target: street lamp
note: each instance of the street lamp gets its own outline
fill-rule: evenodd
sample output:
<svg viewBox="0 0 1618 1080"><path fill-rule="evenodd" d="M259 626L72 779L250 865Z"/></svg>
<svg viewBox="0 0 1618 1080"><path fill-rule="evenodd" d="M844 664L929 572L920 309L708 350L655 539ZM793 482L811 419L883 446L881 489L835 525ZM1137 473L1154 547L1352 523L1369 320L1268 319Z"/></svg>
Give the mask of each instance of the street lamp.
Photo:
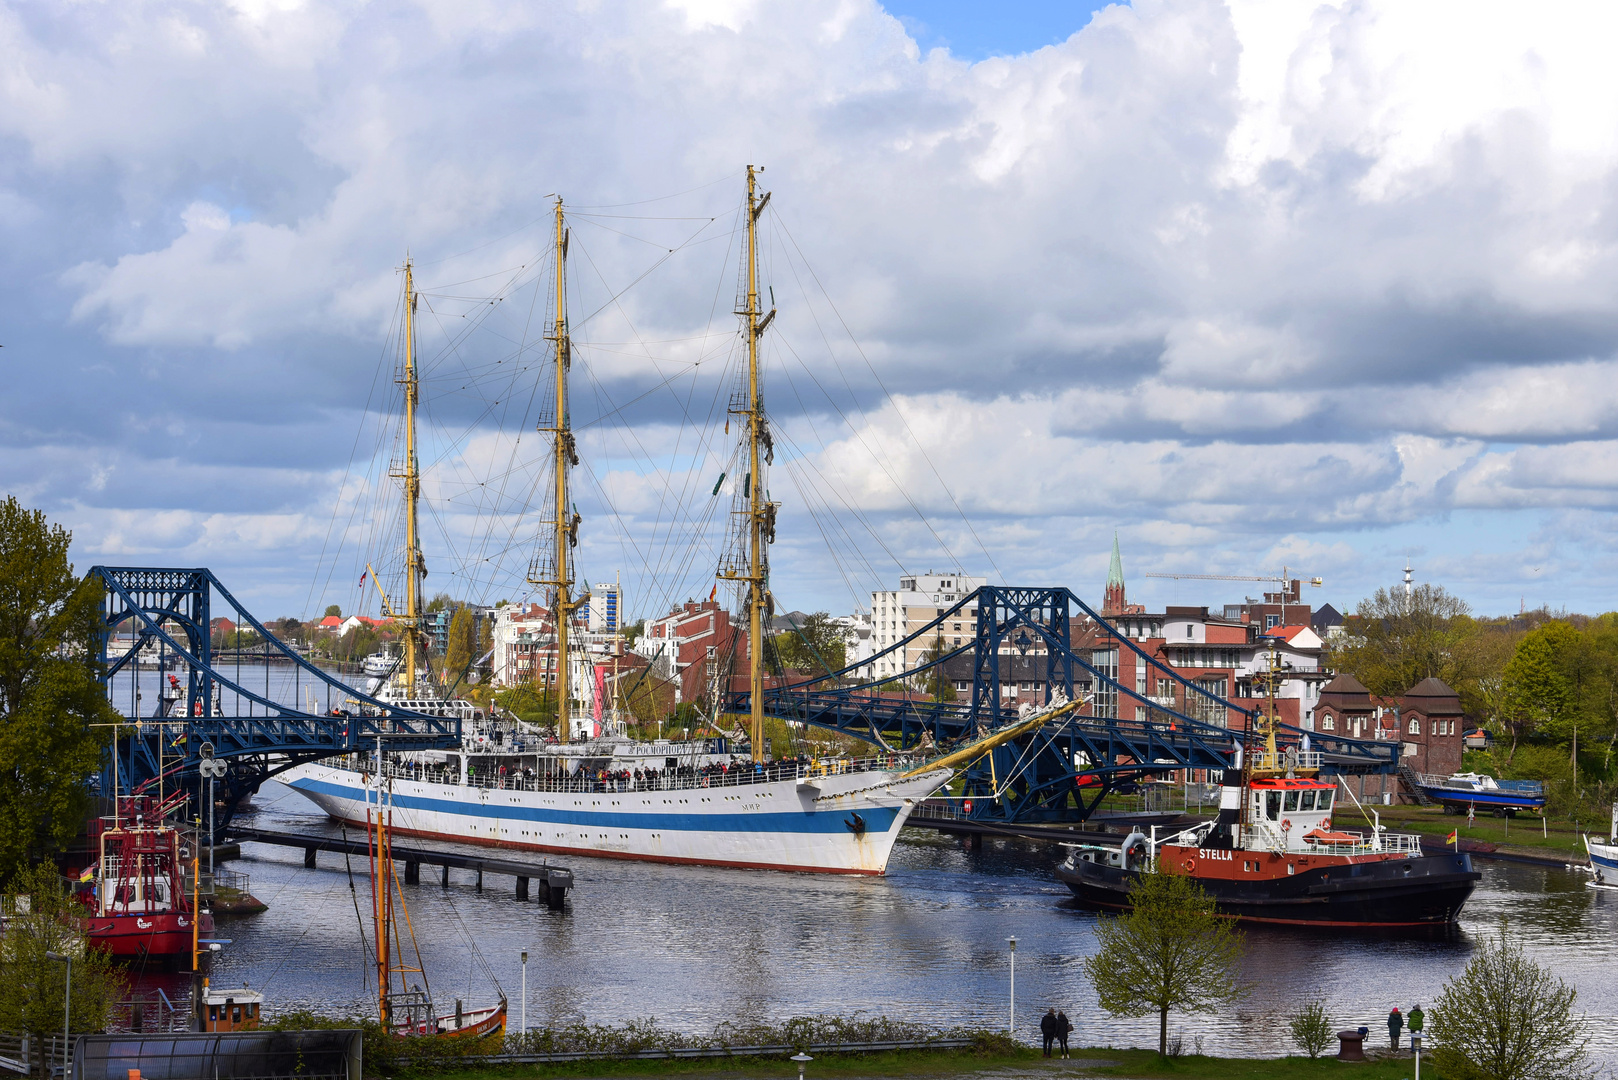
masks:
<svg viewBox="0 0 1618 1080"><path fill-rule="evenodd" d="M798 1063L798 1070L799 1080L804 1080L805 1066L807 1062L813 1061L812 1057L801 1051L789 1059Z"/></svg>
<svg viewBox="0 0 1618 1080"><path fill-rule="evenodd" d="M521 954L521 999L520 1034L526 1034L526 965L528 961L528 954L525 949Z"/></svg>
<svg viewBox="0 0 1618 1080"><path fill-rule="evenodd" d="M1008 1036L1014 1037L1015 1021L1015 958L1017 939L1013 934L1008 940L1010 955L1010 993L1008 1023Z"/></svg>
<svg viewBox="0 0 1618 1080"><path fill-rule="evenodd" d="M72 959L71 955L52 951L47 951L45 955L48 961L64 962L66 966L66 974L64 998L64 1020L62 1054L64 1076L67 1072L71 997L71 967Z"/></svg>
<svg viewBox="0 0 1618 1080"><path fill-rule="evenodd" d="M1420 1067L1421 1053L1422 1033L1418 1030L1413 1030L1410 1034L1410 1038L1412 1046L1414 1057L1415 1080L1420 1080Z"/></svg>

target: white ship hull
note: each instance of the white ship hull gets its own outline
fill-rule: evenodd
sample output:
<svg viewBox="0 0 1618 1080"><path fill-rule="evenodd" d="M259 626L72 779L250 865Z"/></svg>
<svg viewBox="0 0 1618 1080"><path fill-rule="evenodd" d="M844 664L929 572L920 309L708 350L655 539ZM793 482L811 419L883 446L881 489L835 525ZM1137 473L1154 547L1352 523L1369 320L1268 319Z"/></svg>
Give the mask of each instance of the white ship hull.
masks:
<svg viewBox="0 0 1618 1080"><path fill-rule="evenodd" d="M949 779L951 770L941 769L903 780L896 771L867 771L747 784L638 791L565 792L476 786L396 777L391 781L394 833L553 853L756 869L873 875L884 873L894 842L914 807ZM333 818L363 826L366 819L367 777L348 769L310 762L280 776Z"/></svg>

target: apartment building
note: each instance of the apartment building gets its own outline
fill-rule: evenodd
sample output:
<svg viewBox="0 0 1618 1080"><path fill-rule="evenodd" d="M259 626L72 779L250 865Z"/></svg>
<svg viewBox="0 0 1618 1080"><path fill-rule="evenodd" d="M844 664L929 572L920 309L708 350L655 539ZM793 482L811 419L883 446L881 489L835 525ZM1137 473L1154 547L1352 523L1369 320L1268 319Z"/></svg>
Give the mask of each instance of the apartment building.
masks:
<svg viewBox="0 0 1618 1080"><path fill-rule="evenodd" d="M986 583L986 578L968 575L960 571L939 573L929 570L926 574L902 576L897 589L872 592L871 615L871 653L879 653L919 631ZM933 642L913 642L902 650L876 659L870 666L870 679L897 678L921 662L924 654ZM969 641L974 631L976 604L970 602L940 629L945 649L952 649Z"/></svg>

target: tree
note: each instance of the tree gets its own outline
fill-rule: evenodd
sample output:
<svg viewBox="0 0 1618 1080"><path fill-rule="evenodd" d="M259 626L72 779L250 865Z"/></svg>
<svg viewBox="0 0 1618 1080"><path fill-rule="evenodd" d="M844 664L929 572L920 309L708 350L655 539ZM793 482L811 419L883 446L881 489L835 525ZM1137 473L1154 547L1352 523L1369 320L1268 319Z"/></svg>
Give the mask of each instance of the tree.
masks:
<svg viewBox="0 0 1618 1080"><path fill-rule="evenodd" d="M927 669L919 679L919 689L937 702L952 702L956 700L956 692L953 682L947 678L942 664ZM931 664L950 651L940 633L922 654L922 664Z"/></svg>
<svg viewBox="0 0 1618 1080"><path fill-rule="evenodd" d="M1129 893L1130 910L1116 917L1102 917L1097 927L1100 949L1083 964L1096 989L1101 1007L1114 1015L1138 1017L1157 1012L1159 1019L1159 1055L1166 1056L1169 1011L1210 1012L1245 995L1236 974L1245 939L1217 910L1212 899L1191 877L1158 870L1141 874Z"/></svg>
<svg viewBox="0 0 1618 1080"><path fill-rule="evenodd" d="M1593 1075L1580 1018L1572 1014L1577 992L1548 970L1525 956L1520 947L1508 941L1504 925L1497 938L1481 940L1465 970L1447 982L1434 1007L1430 1030L1437 1071L1450 1080L1579 1080Z"/></svg>
<svg viewBox="0 0 1618 1080"><path fill-rule="evenodd" d="M1325 1010L1323 1001L1318 998L1309 1002L1288 1018L1291 1037L1311 1059L1318 1057L1321 1052L1329 1046L1334 1034L1330 1019Z"/></svg>
<svg viewBox="0 0 1618 1080"><path fill-rule="evenodd" d="M13 496L0 503L0 778L0 885L75 838L90 807L88 783L99 767L109 727L119 720L98 681L99 585L75 577L67 556L72 534L58 526L48 526L43 513L24 510Z"/></svg>
<svg viewBox="0 0 1618 1080"><path fill-rule="evenodd" d="M444 668L446 677L451 682L460 679L463 673L477 656L477 630L472 612L467 606L460 606L453 614L449 624Z"/></svg>
<svg viewBox="0 0 1618 1080"><path fill-rule="evenodd" d="M21 874L14 883L19 895L19 914L5 921L5 933L0 938L0 1030L28 1032L38 1038L62 1034L66 964L47 958L48 951L73 957L69 1032L98 1032L105 1028L110 1008L121 996L125 975L103 951L88 947L53 863L44 863Z"/></svg>
<svg viewBox="0 0 1618 1080"><path fill-rule="evenodd" d="M1361 601L1349 622L1344 640L1331 650L1330 662L1338 670L1354 674L1374 695L1397 696L1425 678L1436 677L1464 696L1472 693L1474 681L1484 673L1479 651L1480 630L1466 603L1437 586L1421 584L1407 597L1402 588L1377 590L1373 597Z"/></svg>
<svg viewBox="0 0 1618 1080"><path fill-rule="evenodd" d="M342 618L342 613L339 605L334 604L328 606L324 612L324 616Z"/></svg>
<svg viewBox="0 0 1618 1080"><path fill-rule="evenodd" d="M774 654L782 665L814 675L829 674L841 669L845 664L846 650L850 634L846 626L836 621L825 610L807 615L802 624L775 636L773 640Z"/></svg>

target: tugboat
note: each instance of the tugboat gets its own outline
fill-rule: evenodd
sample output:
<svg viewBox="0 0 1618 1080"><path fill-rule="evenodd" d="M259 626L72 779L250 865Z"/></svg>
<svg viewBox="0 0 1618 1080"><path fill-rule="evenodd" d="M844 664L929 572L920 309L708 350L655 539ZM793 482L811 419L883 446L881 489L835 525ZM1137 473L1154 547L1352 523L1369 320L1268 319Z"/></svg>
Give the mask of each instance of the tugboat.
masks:
<svg viewBox="0 0 1618 1080"><path fill-rule="evenodd" d="M93 895L81 895L92 911L82 922L90 945L106 950L115 958L128 961L172 963L191 955L199 936L210 937L214 928L211 914L198 910L193 897L185 890L178 830L161 821L156 800L144 795L118 798L112 818L99 820L99 862L85 873L94 883Z"/></svg>
<svg viewBox="0 0 1618 1080"><path fill-rule="evenodd" d="M1466 853L1423 855L1419 836L1386 833L1374 813L1370 835L1334 829L1331 818L1336 785L1319 779L1321 754L1297 747L1277 750L1273 691L1279 679L1272 653L1267 709L1244 735L1244 744L1262 736L1261 750L1244 745L1237 750L1235 767L1224 771L1218 817L1160 840L1134 831L1118 845L1075 844L1056 872L1085 907L1116 911L1128 908L1128 892L1142 871L1153 868L1193 877L1213 898L1223 915L1245 921L1311 927L1405 928L1444 927L1454 923L1480 877Z"/></svg>

